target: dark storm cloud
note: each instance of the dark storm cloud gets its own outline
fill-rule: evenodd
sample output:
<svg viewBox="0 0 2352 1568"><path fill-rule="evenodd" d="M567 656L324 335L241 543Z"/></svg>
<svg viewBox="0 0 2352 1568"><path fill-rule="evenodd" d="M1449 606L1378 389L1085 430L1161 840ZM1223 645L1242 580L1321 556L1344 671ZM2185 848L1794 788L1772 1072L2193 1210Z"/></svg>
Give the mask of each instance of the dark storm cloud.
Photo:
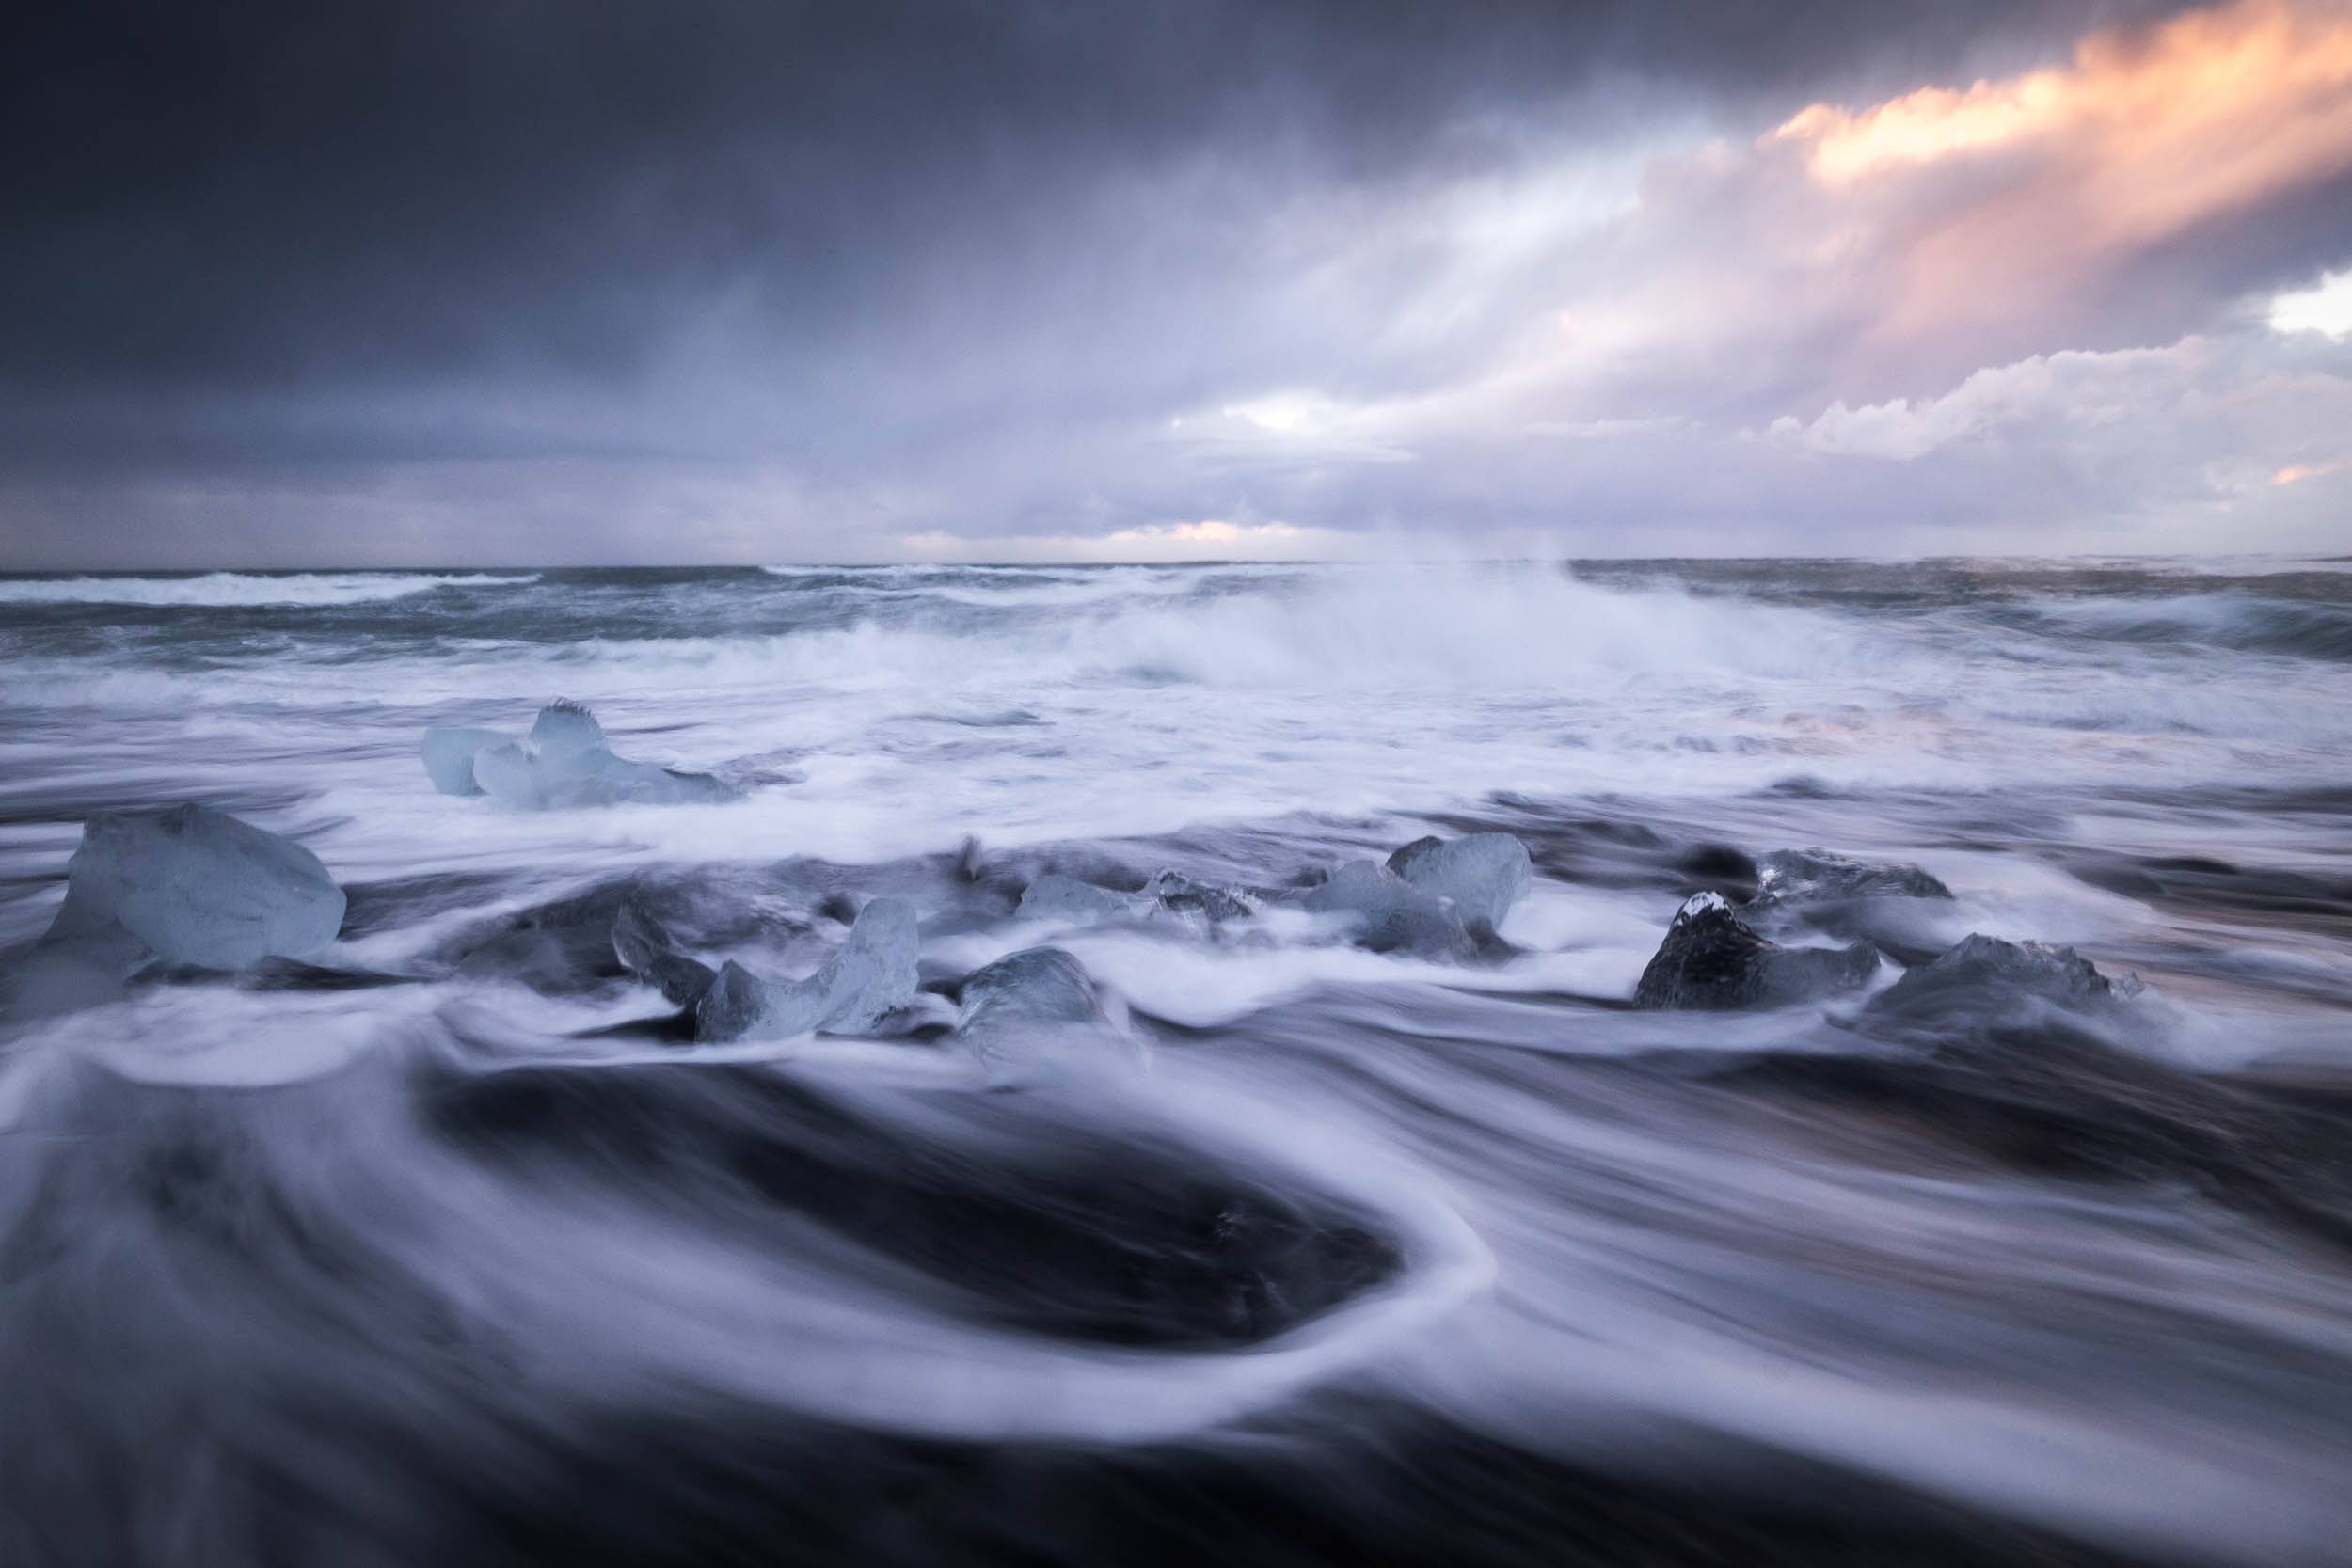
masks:
<svg viewBox="0 0 2352 1568"><path fill-rule="evenodd" d="M1136 445L1137 423L1290 385L1373 402L1470 378L1518 330L1557 253L1535 251L1462 289L1441 332L1393 325L1459 259L1410 227L1449 191L1576 146L1632 146L1650 124L1701 124L1749 138L1813 98L1858 103L2059 56L2085 28L2177 8L2123 3L1631 4L1441 3L576 4L62 5L13 28L0 61L0 554L162 560L302 550L306 496L341 516L405 511L411 534L525 560L557 546L615 558L789 546L809 515L863 526L1054 533L1327 500L1366 516L1478 488L1429 475L1442 432L1381 478L1343 453L1221 459L1203 446ZM1656 356L1620 412L1762 408L1710 353ZM2231 233L2176 250L2185 310L2210 310L2216 256L2235 257L2233 288L2281 265L2277 243ZM1793 355L1772 385L1825 398L1827 350ZM1491 509L1514 521L1543 505L1534 481ZM1649 265L1637 235L1594 264ZM2301 207L2318 256L2338 232Z"/></svg>
<svg viewBox="0 0 2352 1568"><path fill-rule="evenodd" d="M1505 131L1517 115L1606 116L1616 105L1588 90L1620 72L1731 95L1951 62L2002 24L2078 25L2083 6L1826 4L1782 11L1750 5L1014 4L503 3L238 4L47 7L0 56L0 198L9 215L0 357L19 385L256 380L295 373L406 372L507 356L595 372L624 367L677 325L672 312L750 275L772 321L817 339L857 330L861 312L1012 245L1122 168L1200 150L1334 180L1395 178L1406 167L1479 155L1457 129L1468 109Z"/></svg>

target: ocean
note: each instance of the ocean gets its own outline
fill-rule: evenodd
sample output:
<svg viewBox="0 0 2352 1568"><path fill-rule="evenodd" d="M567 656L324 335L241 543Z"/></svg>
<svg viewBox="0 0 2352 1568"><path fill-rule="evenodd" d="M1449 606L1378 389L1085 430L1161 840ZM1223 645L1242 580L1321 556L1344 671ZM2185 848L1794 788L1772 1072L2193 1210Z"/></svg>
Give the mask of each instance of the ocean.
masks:
<svg viewBox="0 0 2352 1568"><path fill-rule="evenodd" d="M0 578L0 973L24 966L56 912L86 817L196 801L306 846L348 898L331 947L232 972L150 964L91 1006L0 1013L0 1560L10 1564L971 1563L2352 1563L2352 561L2244 560L799 567ZM917 1002L872 1030L714 1040L615 956L618 911L643 911L700 964L805 976L883 896L920 918ZM525 733L554 699L586 705L619 756L714 777L731 800L531 809L437 791L419 757L428 727ZM1348 863L1475 832L1516 836L1534 878L1494 929L1452 947L1367 941L1311 896ZM1678 908L1711 891L1794 948L1871 942L1859 986L1780 1005L1692 1011L1632 1006ZM1102 1009L1070 1061L1009 1080L968 1049L966 978L1007 955L1049 944L1074 958ZM1767 909L1781 850L1924 872L1940 894ZM2070 990L2037 973L1934 967L1970 935L2073 949L2101 978ZM1021 909L1048 874L1116 895L1111 914Z"/></svg>

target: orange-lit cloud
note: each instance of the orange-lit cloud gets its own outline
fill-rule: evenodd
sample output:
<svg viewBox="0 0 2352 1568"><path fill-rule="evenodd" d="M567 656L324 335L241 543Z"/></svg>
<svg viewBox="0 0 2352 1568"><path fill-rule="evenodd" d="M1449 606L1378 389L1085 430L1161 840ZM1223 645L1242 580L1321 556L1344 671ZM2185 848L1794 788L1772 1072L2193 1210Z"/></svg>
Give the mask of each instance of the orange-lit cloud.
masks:
<svg viewBox="0 0 2352 1568"><path fill-rule="evenodd" d="M2285 486L2306 480L2324 476L2338 471L2343 466L2337 462L2292 465L2280 468L2272 477L2271 483L2277 486Z"/></svg>
<svg viewBox="0 0 2352 1568"><path fill-rule="evenodd" d="M2265 201L2352 171L2352 5L2341 0L2240 0L2143 30L2096 33L2080 41L2070 64L1962 88L1928 87L1859 111L1818 103L1787 120L1763 144L1800 148L1812 177L1827 192L1871 209L1902 205L1906 184L1974 162L1994 181L1947 211L1926 197L1929 211L1910 213L1898 260L1905 283L1887 325L1897 337L2029 309L2036 299L2085 286L2108 261Z"/></svg>

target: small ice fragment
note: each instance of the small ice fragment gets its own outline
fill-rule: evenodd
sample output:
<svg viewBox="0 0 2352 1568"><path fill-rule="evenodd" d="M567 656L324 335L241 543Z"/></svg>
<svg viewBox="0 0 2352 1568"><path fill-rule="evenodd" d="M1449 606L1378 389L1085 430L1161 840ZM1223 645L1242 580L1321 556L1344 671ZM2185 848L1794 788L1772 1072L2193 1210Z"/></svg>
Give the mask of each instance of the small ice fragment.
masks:
<svg viewBox="0 0 2352 1568"><path fill-rule="evenodd" d="M522 809L539 809L545 804L532 759L520 743L510 740L480 750L472 759L472 774L481 791L507 805Z"/></svg>
<svg viewBox="0 0 2352 1568"><path fill-rule="evenodd" d="M1018 912L1021 919L1055 921L1072 924L1089 924L1128 913L1132 906L1127 896L1060 873L1046 872L1034 879L1023 894Z"/></svg>
<svg viewBox="0 0 2352 1568"><path fill-rule="evenodd" d="M1181 916L1197 916L1214 926L1254 914L1254 907L1247 898L1232 891L1210 884L1197 882L1172 870L1163 870L1156 876L1150 890L1159 911Z"/></svg>

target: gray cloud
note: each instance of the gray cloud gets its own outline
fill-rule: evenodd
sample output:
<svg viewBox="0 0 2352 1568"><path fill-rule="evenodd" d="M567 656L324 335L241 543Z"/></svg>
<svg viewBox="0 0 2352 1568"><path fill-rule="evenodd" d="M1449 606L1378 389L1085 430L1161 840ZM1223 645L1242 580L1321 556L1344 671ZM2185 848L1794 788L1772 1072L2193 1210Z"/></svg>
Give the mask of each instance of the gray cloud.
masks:
<svg viewBox="0 0 2352 1568"><path fill-rule="evenodd" d="M1804 261L1803 235L1838 214L1748 142L1809 100L1855 103L2060 58L2081 30L2172 8L2057 3L1881 5L1240 4L529 4L56 8L0 53L0 559L31 563L738 559L899 554L908 535L1082 537L1205 517L1617 540L1643 528L1734 548L1802 499L1871 490L1822 451L1755 436L1776 418L1947 392L1979 367L2061 348L2120 348L2214 328L2237 296L2352 248L2340 186L2307 187L2138 248L2096 294L2064 293L1945 341L1866 354L1877 293ZM1531 324L1648 299L1664 323L1614 361L1530 362ZM1920 515L1953 529L1983 515L1987 487L1947 474ZM1310 401L1287 430L1256 420L1281 394Z"/></svg>

